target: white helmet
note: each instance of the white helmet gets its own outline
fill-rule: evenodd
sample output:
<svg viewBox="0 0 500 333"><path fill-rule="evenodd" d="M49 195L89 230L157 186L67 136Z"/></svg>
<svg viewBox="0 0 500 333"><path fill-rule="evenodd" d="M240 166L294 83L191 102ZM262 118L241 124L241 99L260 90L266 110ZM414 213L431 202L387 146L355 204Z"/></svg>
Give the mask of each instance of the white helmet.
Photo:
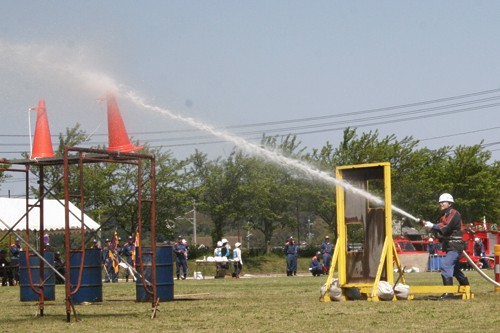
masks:
<svg viewBox="0 0 500 333"><path fill-rule="evenodd" d="M434 241L433 238L429 238L428 240L429 242L433 242Z"/></svg>
<svg viewBox="0 0 500 333"><path fill-rule="evenodd" d="M228 240L224 238L224 239L221 240L221 241L223 244L228 243Z"/></svg>
<svg viewBox="0 0 500 333"><path fill-rule="evenodd" d="M479 242L480 240L481 239L477 237L473 240L475 240L475 242Z"/></svg>
<svg viewBox="0 0 500 333"><path fill-rule="evenodd" d="M218 241L217 243L217 247L221 247L223 245L221 241Z"/></svg>
<svg viewBox="0 0 500 333"><path fill-rule="evenodd" d="M237 248L241 246L241 243L237 242L236 244L235 242L235 247Z"/></svg>
<svg viewBox="0 0 500 333"><path fill-rule="evenodd" d="M449 202L454 203L454 200L452 195L448 193L443 193L439 198L439 203L444 202Z"/></svg>

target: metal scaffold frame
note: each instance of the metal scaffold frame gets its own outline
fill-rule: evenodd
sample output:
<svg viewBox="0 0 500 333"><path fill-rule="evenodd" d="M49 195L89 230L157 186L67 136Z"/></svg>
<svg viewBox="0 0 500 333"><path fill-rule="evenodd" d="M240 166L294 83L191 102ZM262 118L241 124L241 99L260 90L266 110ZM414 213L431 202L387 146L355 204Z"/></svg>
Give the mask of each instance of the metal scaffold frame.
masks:
<svg viewBox="0 0 500 333"><path fill-rule="evenodd" d="M33 252L32 256L37 256L41 259L40 264L40 281L38 291L35 287L29 267L29 251L26 251L29 278L31 287L35 293L39 294L39 307L40 315L43 316L44 302L44 284L49 277L44 277L44 263L65 281L65 294L67 321L71 322L71 311L73 310L77 321L77 315L71 298L79 289L81 283L85 253L85 230L89 228L85 225L84 216L85 199L84 192L84 178L83 165L91 163L113 163L133 165L137 166L137 191L132 195L137 195L138 207L138 223L139 245L137 249L139 270L133 272L144 278L144 265L142 259L143 254L151 255L151 281L142 278L143 287L148 294L152 296L152 306L154 311L158 305L156 267L156 232L155 228L156 212L156 197L155 156L151 154L125 153L114 151L64 146L63 156L34 159L14 160L0 160L1 163L12 165L24 165L26 169L1 168L0 171L17 172L24 172L26 179L26 213L16 224L26 217L26 240L21 240ZM52 264L47 262L44 258L44 250L42 245L38 253L29 243L29 231L28 212L36 206L40 208L40 224L39 228L41 235L44 230L43 203L44 199L49 193L65 206L65 265L69 265L72 253L81 253L81 263L79 268L77 284L71 286L71 269L66 269L64 278ZM56 182L64 181L64 203L59 200L51 191L55 185L49 189L44 186L44 167L63 165L63 177ZM39 187L40 197L35 205L29 205L29 166L39 167ZM151 246L144 246L142 240L142 205L149 202L150 212ZM81 222L81 249L70 249L70 213ZM69 184L71 170L69 165L76 165L79 179L79 193L70 193ZM142 178L142 160L150 160L149 176L147 181L143 183ZM70 210L70 199L79 199L80 217L75 216ZM144 198L143 187L149 182L150 188L149 198ZM4 237L11 232L17 235L13 225ZM95 237L99 237L94 229ZM143 248L147 248L151 250L143 251Z"/></svg>

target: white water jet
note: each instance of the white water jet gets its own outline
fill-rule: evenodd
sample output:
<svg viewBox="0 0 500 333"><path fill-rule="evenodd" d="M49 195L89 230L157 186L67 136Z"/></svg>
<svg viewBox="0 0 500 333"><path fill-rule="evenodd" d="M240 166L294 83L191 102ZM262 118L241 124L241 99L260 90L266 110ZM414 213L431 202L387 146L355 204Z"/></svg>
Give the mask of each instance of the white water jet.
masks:
<svg viewBox="0 0 500 333"><path fill-rule="evenodd" d="M86 91L95 94L106 92L118 93L122 91L122 95L138 106L164 114L175 120L181 121L199 129L203 130L234 144L253 155L257 155L275 163L298 170L315 178L341 186L347 190L362 196L378 204L385 204L382 199L337 179L330 173L322 171L307 163L286 157L276 152L265 149L234 135L216 129L208 125L203 124L191 118L182 117L162 108L147 104L144 100L130 89L117 83L110 76L103 74L97 70L90 70L88 64L92 63L88 47L84 45L76 49L69 49L60 45L18 44L7 43L0 39L0 57L2 67L8 67L24 71L28 68L32 69L31 75L43 78L46 84L49 77L53 84L64 84L68 87L79 88L73 86L77 82L83 84ZM419 219L392 205L393 210L416 221Z"/></svg>
<svg viewBox="0 0 500 333"><path fill-rule="evenodd" d="M260 156L268 160L285 166L293 168L318 179L341 186L346 190L364 197L378 204L383 205L384 200L371 194L348 183L335 178L332 174L318 169L311 165L302 161L289 158L282 155L277 152L271 151L249 142L241 138L216 129L213 127L199 122L191 118L188 118L175 114L168 110L148 104L140 96L129 90L122 95L133 103L143 108L158 112L162 114L166 115L175 120L181 121L199 129L203 130L234 144L235 145L251 154ZM392 205L393 210L416 221L420 220L399 208Z"/></svg>

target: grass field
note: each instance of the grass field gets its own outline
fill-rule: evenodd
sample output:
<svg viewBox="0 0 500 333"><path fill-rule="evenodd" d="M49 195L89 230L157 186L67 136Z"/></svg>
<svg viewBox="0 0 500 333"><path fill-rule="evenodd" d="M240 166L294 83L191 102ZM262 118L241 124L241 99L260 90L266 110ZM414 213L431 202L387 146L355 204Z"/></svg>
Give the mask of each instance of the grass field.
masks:
<svg viewBox="0 0 500 333"><path fill-rule="evenodd" d="M174 281L174 295L209 293L209 295L194 297L185 296L172 302L161 303L156 319L150 319L151 303L135 303L135 283L104 284L103 291L105 302L86 305L77 305L76 310L80 321L67 323L64 302L64 286L56 285L56 301L46 303L45 317L35 317L37 302L19 302L19 287L0 287L0 332L26 332L36 330L42 332L69 331L74 332L102 332L106 331L125 332L199 332L359 332L500 332L500 294L493 291L494 287L473 271L466 271L476 298L469 300L436 301L424 300L381 302L353 301L319 303L320 288L326 281L326 277L315 277L305 274L296 277L276 276L266 276L236 279L217 279ZM406 278L409 285L438 285L442 282L439 273L408 273ZM493 271L487 271L488 275L493 276Z"/></svg>

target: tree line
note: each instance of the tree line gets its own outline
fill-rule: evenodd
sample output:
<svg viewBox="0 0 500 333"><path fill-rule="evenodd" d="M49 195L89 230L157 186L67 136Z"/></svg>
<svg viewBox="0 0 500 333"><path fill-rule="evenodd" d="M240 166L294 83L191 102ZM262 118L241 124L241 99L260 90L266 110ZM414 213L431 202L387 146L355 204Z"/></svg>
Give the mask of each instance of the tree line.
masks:
<svg viewBox="0 0 500 333"><path fill-rule="evenodd" d="M327 224L333 243L336 235L336 218L335 185L316 179L298 170L274 163L258 156L251 156L235 147L228 156L210 159L203 152L196 150L194 154L183 160L176 159L170 151L149 147L147 142L142 153L154 153L156 161L156 232L168 237L173 235L170 222L192 210L194 202L197 211L208 217L212 223L210 233L214 244L223 237L226 232L238 222L246 229L258 230L263 236L269 252L276 230L286 228L293 229L298 227L299 217L305 213L314 220L318 219ZM336 166L383 162L391 162L392 199L394 205L415 216L420 215L426 219L436 220L440 214L436 200L442 192L448 192L453 195L464 222L482 221L484 215L490 222L496 222L500 216L500 169L498 161L491 161L491 153L482 146L482 142L472 146L447 146L437 149L419 148L419 141L407 136L399 141L394 134L381 138L377 130L359 134L355 128L347 128L338 146L328 142L322 147L307 151L294 136L263 136L261 143L263 149L270 149L289 158L307 163L318 169L334 174ZM84 166L85 212L99 223L112 220L129 234L134 234L137 228L137 168L128 164L91 163ZM77 146L85 142L87 135L78 125L59 134L59 147L55 154L61 157L64 146ZM63 199L63 182L56 183L62 176L62 165L45 168L45 178L48 188L55 184L53 192ZM70 191L77 191L80 183L78 173L71 172ZM145 185L144 196L150 195L147 171L139 177ZM147 230L148 210L143 209L144 226ZM148 170L147 160L141 170ZM31 188L36 195L38 188Z"/></svg>

